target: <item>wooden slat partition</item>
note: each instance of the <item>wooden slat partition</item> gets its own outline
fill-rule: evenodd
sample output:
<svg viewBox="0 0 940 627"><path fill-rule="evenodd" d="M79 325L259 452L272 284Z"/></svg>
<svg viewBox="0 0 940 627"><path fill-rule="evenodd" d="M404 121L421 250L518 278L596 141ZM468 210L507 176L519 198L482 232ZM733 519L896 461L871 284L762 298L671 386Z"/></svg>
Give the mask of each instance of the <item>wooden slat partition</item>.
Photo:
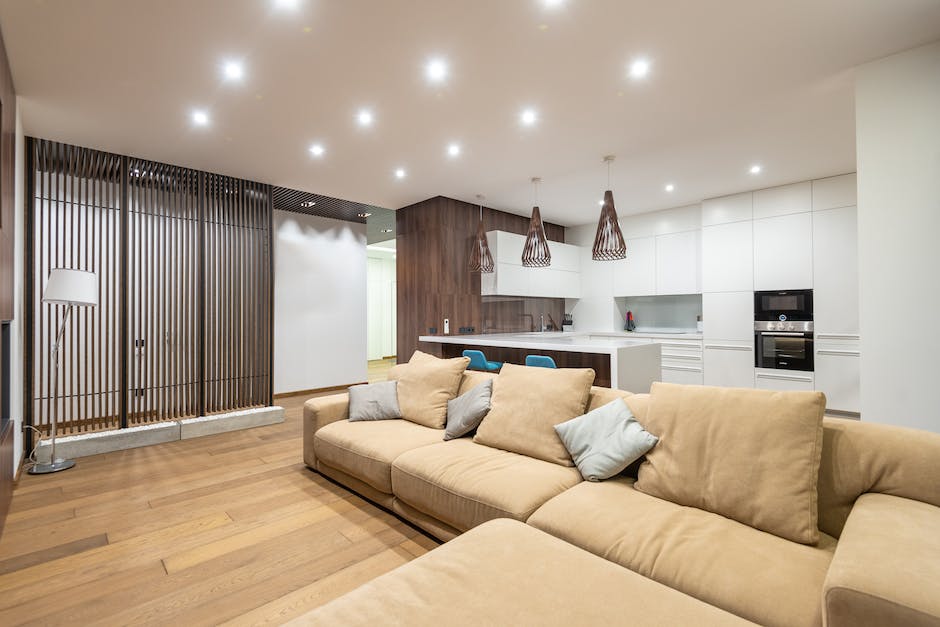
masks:
<svg viewBox="0 0 940 627"><path fill-rule="evenodd" d="M60 434L78 433L175 419L271 404L272 325L271 187L259 183L37 139L29 139L32 200L26 210L32 252L27 257L27 321L33 321L32 350L28 352L28 422L47 432L56 411ZM63 310L40 302L50 271L56 266L95 271L99 282L99 306L74 310L64 341L58 390L49 389L50 373L49 353Z"/></svg>
<svg viewBox="0 0 940 627"><path fill-rule="evenodd" d="M32 256L27 268L31 309L26 319L32 321L33 330L28 389L31 393L27 411L31 413L33 425L47 433L55 412L62 434L84 432L119 427L119 336L121 323L117 289L120 273L120 259L115 252L120 246L120 156L98 151L92 151L41 140L32 140L30 146L32 199L28 205ZM62 351L60 377L55 390L50 389L52 366L49 352L63 313L62 308L42 303L41 299L50 271L58 267L95 271L98 279L99 305L94 308L75 308L71 316Z"/></svg>

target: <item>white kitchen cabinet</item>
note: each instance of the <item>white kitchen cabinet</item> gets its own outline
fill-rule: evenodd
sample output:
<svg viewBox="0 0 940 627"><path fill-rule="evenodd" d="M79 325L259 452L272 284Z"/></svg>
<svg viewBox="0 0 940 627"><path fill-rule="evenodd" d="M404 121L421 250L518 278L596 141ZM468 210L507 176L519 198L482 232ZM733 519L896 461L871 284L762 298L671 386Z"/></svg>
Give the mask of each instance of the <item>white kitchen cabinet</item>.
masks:
<svg viewBox="0 0 940 627"><path fill-rule="evenodd" d="M600 262L610 264L612 268L613 296L639 296L654 295L656 291L656 237L644 237L626 240L627 252L627 259L610 262Z"/></svg>
<svg viewBox="0 0 940 627"><path fill-rule="evenodd" d="M553 242L549 242L549 248L551 255L551 263L550 268L554 270L576 272L580 272L580 247L567 244Z"/></svg>
<svg viewBox="0 0 940 627"><path fill-rule="evenodd" d="M705 200L702 204L702 226L708 226L753 220L753 193L747 192L728 196Z"/></svg>
<svg viewBox="0 0 940 627"><path fill-rule="evenodd" d="M812 181L812 209L816 211L857 205L857 178L855 173L842 175Z"/></svg>
<svg viewBox="0 0 940 627"><path fill-rule="evenodd" d="M662 366L662 372L661 381L668 383L673 383L687 385L704 385L703 370L701 366L669 365L662 365Z"/></svg>
<svg viewBox="0 0 940 627"><path fill-rule="evenodd" d="M835 347L827 347L823 342L818 341L814 359L815 377L815 389L824 393L827 399L827 409L845 412L859 413L860 409L860 353L857 348Z"/></svg>
<svg viewBox="0 0 940 627"><path fill-rule="evenodd" d="M579 298L581 293L580 278L579 273L565 270L561 270L550 267L549 268L529 269L530 273L530 295L535 296L562 298Z"/></svg>
<svg viewBox="0 0 940 627"><path fill-rule="evenodd" d="M856 207L850 206L840 208L818 211L813 214L813 225L814 319L816 332L826 334L859 334L858 304L857 231Z"/></svg>
<svg viewBox="0 0 940 627"><path fill-rule="evenodd" d="M751 344L754 336L753 311L754 296L752 291L740 292L705 293L702 297L703 336L705 340L746 342Z"/></svg>
<svg viewBox="0 0 940 627"><path fill-rule="evenodd" d="M759 291L770 290L805 289L813 288L813 213L808 212L797 214L754 220L754 289Z"/></svg>
<svg viewBox="0 0 940 627"><path fill-rule="evenodd" d="M699 230L657 236L655 242L656 266L656 295L693 294L701 292L700 264L701 254L701 236Z"/></svg>
<svg viewBox="0 0 940 627"><path fill-rule="evenodd" d="M521 255L525 239L522 235L500 231L489 231L487 236L495 264L495 272L481 275L481 291L482 295L521 296L555 298L580 298L581 294L580 264L581 266L581 247L555 242L548 242L552 257L552 264L546 268L527 268L522 266Z"/></svg>
<svg viewBox="0 0 940 627"><path fill-rule="evenodd" d="M703 292L723 292L753 290L753 266L754 260L753 223L749 220L744 222L740 222L704 227L702 231L702 258L701 267Z"/></svg>
<svg viewBox="0 0 940 627"><path fill-rule="evenodd" d="M772 217L808 212L812 211L812 186L810 181L759 190L754 192L753 207L753 216L755 220Z"/></svg>
<svg viewBox="0 0 940 627"><path fill-rule="evenodd" d="M798 371L756 368L755 371L755 388L760 389L778 391L814 391L814 378L813 373Z"/></svg>
<svg viewBox="0 0 940 627"><path fill-rule="evenodd" d="M741 343L712 341L706 340L704 344L704 384L715 386L753 388L755 384L753 346Z"/></svg>

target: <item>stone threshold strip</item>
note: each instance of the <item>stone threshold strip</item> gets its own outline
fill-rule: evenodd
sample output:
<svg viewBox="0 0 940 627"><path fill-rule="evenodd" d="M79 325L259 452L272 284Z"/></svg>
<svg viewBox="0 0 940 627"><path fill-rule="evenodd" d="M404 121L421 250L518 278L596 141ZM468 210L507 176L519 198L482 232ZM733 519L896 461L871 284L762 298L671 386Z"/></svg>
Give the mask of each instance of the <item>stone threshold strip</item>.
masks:
<svg viewBox="0 0 940 627"><path fill-rule="evenodd" d="M208 416L191 418L112 430L56 438L56 456L66 459L82 457L233 431L280 423L284 422L284 409L277 406L241 410ZM51 444L45 439L38 448L36 458L41 461L49 461Z"/></svg>

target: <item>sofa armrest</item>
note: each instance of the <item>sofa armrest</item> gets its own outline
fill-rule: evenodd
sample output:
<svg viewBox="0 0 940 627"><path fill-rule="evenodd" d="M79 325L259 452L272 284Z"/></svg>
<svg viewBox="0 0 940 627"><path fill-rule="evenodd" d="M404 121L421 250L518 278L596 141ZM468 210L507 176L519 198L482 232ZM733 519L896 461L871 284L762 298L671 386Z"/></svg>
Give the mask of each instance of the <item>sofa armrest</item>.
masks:
<svg viewBox="0 0 940 627"><path fill-rule="evenodd" d="M859 497L849 516L839 541L824 584L824 616L827 627L882 625L894 624L911 626L940 625L940 508L923 502L884 494L868 493Z"/></svg>
<svg viewBox="0 0 940 627"><path fill-rule="evenodd" d="M303 449L304 461L307 466L316 469L316 459L314 451L314 435L319 429L328 424L348 419L349 415L349 395L345 393L313 398L305 402L303 410Z"/></svg>

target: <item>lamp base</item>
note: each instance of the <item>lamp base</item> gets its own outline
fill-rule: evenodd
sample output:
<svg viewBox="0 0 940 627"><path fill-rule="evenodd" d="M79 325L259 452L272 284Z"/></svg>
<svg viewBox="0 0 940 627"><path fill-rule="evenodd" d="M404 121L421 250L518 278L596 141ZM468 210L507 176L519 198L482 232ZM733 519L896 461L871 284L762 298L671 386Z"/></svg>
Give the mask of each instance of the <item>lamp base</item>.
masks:
<svg viewBox="0 0 940 627"><path fill-rule="evenodd" d="M66 470L75 466L75 461L59 459L49 463L36 463L28 470L28 474L48 474Z"/></svg>

